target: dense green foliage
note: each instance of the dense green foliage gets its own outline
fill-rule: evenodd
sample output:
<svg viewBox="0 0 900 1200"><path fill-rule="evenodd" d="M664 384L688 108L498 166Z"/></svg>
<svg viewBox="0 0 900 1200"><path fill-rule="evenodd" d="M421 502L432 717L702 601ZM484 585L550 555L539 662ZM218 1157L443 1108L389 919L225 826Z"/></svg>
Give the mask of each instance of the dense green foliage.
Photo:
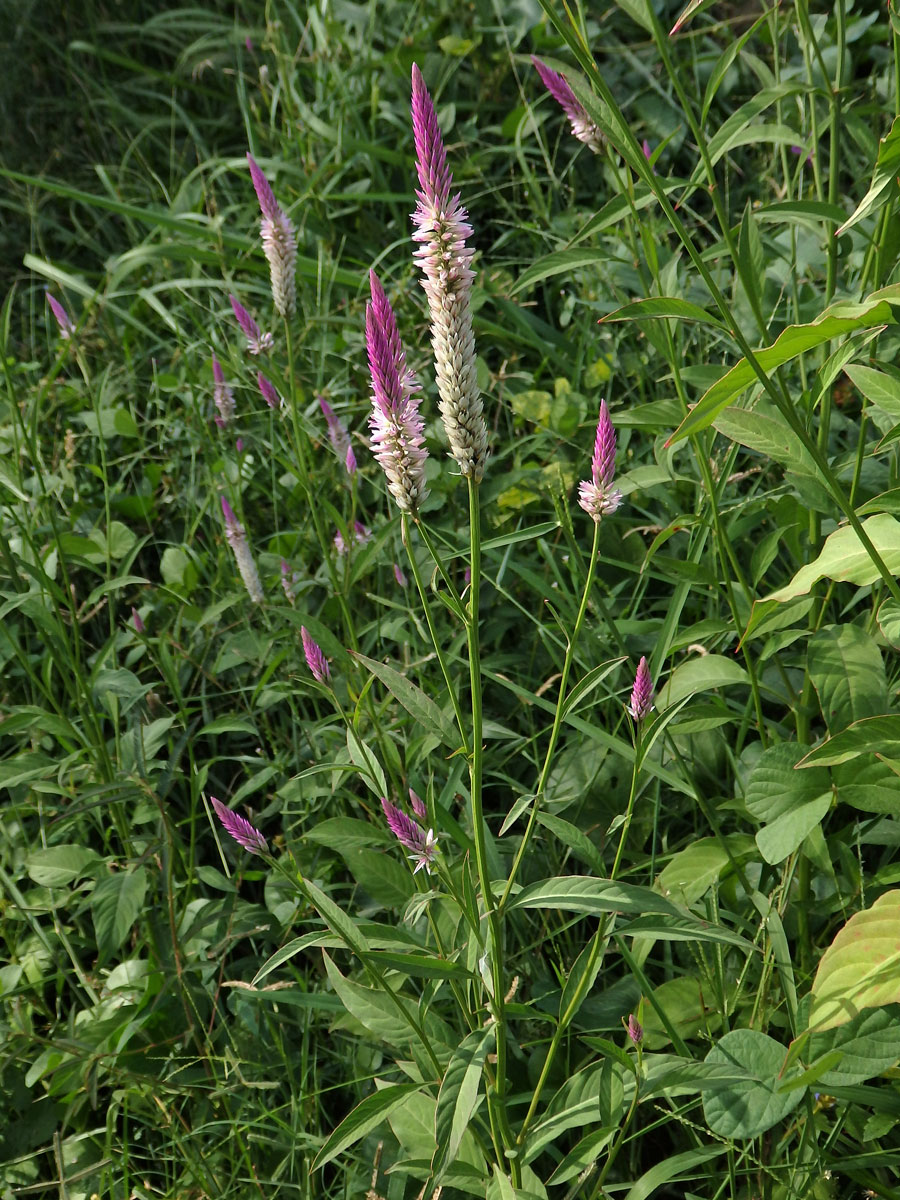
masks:
<svg viewBox="0 0 900 1200"><path fill-rule="evenodd" d="M370 1185L386 1200L433 1194L512 1200L608 1196L791 1200L900 1195L898 808L900 593L897 181L900 147L900 46L894 12L852 4L696 11L668 38L680 10L633 0L606 7L549 0L159 4L89 0L77 5L22 3L5 34L0 262L8 288L0 322L0 790L0 1196L361 1197ZM428 320L409 240L415 180L408 79L417 62L432 93L475 245L474 325L492 454L480 488L481 558L471 550L469 494L449 456L435 400ZM383 279L424 394L430 494L420 528L404 528L368 449L365 308L371 267ZM274 314L245 150L260 162L298 234L297 313L287 327ZM601 395L617 429L620 508L595 528L574 497L589 468ZM424 798L441 850L434 874L416 873L386 826L379 798L403 802L410 786ZM608 140L602 155L581 146L531 66L532 53L557 66ZM247 530L267 599L255 606L243 589L221 517L224 495ZM248 817L268 838L271 858L249 857L214 820L211 795ZM251 358L233 319L231 292L274 334L271 353ZM360 470L350 477L329 443L319 397L349 426ZM625 711L641 655L655 679L655 713L639 727ZM212 352L235 393L234 425L214 424ZM469 744L470 662L483 690L482 762ZM300 643L304 626L329 658L331 683L312 680ZM73 314L75 333L62 339L44 299L47 289ZM286 401L273 411L258 392L261 369ZM639 1047L624 1032L630 1013L644 1024Z"/></svg>

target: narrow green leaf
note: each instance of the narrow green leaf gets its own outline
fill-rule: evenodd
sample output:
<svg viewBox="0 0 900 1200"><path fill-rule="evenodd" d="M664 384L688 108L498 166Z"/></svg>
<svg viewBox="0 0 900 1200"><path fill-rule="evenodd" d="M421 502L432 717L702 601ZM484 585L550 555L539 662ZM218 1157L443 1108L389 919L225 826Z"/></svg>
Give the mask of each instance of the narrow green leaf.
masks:
<svg viewBox="0 0 900 1200"><path fill-rule="evenodd" d="M539 259L519 275L510 293L514 296L532 287L537 283L561 273L569 274L581 268L596 266L609 260L610 254L608 250L593 248L558 250Z"/></svg>
<svg viewBox="0 0 900 1200"><path fill-rule="evenodd" d="M439 738L444 744L454 750L459 744L459 736L455 732L452 722L426 693L394 668L357 652L351 652L352 656L363 664L391 693L415 720L428 732Z"/></svg>
<svg viewBox="0 0 900 1200"><path fill-rule="evenodd" d="M884 325L894 321L893 305L900 304L900 284L894 284L872 294L861 303L841 302L830 307L809 324L788 326L772 345L754 352L757 362L766 374L803 353L842 335L861 329ZM746 359L742 359L705 393L669 439L670 445L708 427L717 415L749 388L759 382L756 372Z"/></svg>
<svg viewBox="0 0 900 1200"><path fill-rule="evenodd" d="M378 1127L409 1095L421 1091L421 1085L414 1083L390 1085L368 1096L349 1113L333 1131L317 1154L310 1169L314 1171L322 1168L344 1151Z"/></svg>
<svg viewBox="0 0 900 1200"><path fill-rule="evenodd" d="M676 297L651 297L629 303L599 319L600 324L616 321L623 321L670 318L678 320L694 321L713 326L726 332L727 328L721 319L697 305Z"/></svg>
<svg viewBox="0 0 900 1200"><path fill-rule="evenodd" d="M440 1088L435 1113L435 1133L437 1145L432 1164L432 1172L438 1184L445 1165L455 1161L460 1144L475 1110L482 1079L484 1064L495 1037L495 1027L490 1025L485 1028L476 1029L465 1037L451 1057Z"/></svg>
<svg viewBox="0 0 900 1200"><path fill-rule="evenodd" d="M872 180L868 191L852 214L836 232L840 236L887 201L889 189L894 185L900 170L900 117L896 117L889 131L880 141Z"/></svg>
<svg viewBox="0 0 900 1200"><path fill-rule="evenodd" d="M726 1146L722 1145L688 1150L670 1157L657 1164L640 1177L627 1194L624 1200L647 1200L657 1189L674 1180L686 1181L692 1179L695 1168L725 1153Z"/></svg>

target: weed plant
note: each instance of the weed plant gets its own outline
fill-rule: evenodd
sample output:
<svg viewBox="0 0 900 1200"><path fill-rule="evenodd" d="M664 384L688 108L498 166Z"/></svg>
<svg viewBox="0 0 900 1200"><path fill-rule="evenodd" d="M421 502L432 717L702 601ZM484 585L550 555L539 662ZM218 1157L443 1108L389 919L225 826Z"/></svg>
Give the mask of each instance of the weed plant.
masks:
<svg viewBox="0 0 900 1200"><path fill-rule="evenodd" d="M18 61L0 86L4 111L22 116L6 151L3 258L13 280L2 310L4 397L0 405L0 784L5 792L0 843L0 1188L4 1197L285 1197L789 1200L900 1196L900 937L897 658L900 637L896 220L900 126L900 25L895 13L842 1L820 14L797 2L747 11L620 0L618 7L541 3L248 5L171 8L93 0L55 36L41 7L24 5L9 40L35 59L30 94Z"/></svg>

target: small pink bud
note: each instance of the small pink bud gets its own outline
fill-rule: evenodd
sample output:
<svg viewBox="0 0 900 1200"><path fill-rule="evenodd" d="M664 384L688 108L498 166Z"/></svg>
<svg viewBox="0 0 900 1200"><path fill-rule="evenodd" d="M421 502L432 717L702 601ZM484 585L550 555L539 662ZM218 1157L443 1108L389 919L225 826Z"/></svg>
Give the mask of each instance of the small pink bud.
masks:
<svg viewBox="0 0 900 1200"><path fill-rule="evenodd" d="M145 625L136 606L131 608L133 626L136 633L141 634L145 633Z"/></svg>
<svg viewBox="0 0 900 1200"><path fill-rule="evenodd" d="M245 818L234 812L215 797L210 797L210 802L225 831L244 848L252 853L261 854L268 850L267 842L263 834L257 829Z"/></svg>
<svg viewBox="0 0 900 1200"><path fill-rule="evenodd" d="M646 658L642 656L637 669L628 710L633 720L638 723L642 722L652 710L653 687L652 680Z"/></svg>
<svg viewBox="0 0 900 1200"><path fill-rule="evenodd" d="M301 638L308 668L318 682L323 683L330 677L330 669L321 649L308 632L305 627L301 627Z"/></svg>

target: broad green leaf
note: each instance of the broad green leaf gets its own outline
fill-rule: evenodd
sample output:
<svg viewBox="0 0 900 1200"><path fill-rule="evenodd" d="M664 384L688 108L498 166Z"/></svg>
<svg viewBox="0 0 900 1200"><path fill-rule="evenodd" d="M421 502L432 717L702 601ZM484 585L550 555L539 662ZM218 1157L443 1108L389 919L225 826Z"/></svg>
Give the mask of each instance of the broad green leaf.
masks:
<svg viewBox="0 0 900 1200"><path fill-rule="evenodd" d="M455 1161L462 1140L476 1107L486 1057L494 1042L495 1030L493 1025L474 1030L466 1036L452 1055L440 1087L435 1114L435 1131L437 1147L432 1166L435 1182L439 1182L444 1166Z"/></svg>
<svg viewBox="0 0 900 1200"><path fill-rule="evenodd" d="M826 626L813 636L808 645L807 666L811 681L818 695L821 708L829 731L836 732L859 720L884 713L888 708L888 685L880 650L873 638L856 624Z"/></svg>
<svg viewBox="0 0 900 1200"><path fill-rule="evenodd" d="M637 915L648 913L666 914L679 917L683 915L673 903L648 888L585 876L573 875L546 879L523 889L509 903L508 908L546 909L593 914L619 912Z"/></svg>
<svg viewBox="0 0 900 1200"><path fill-rule="evenodd" d="M814 828L820 824L832 805L832 796L830 792L782 814L757 832L756 843L764 860L773 866L781 863L795 851Z"/></svg>
<svg viewBox="0 0 900 1200"><path fill-rule="evenodd" d="M415 883L410 868L385 852L360 847L353 849L335 846L342 856L353 879L378 904L384 908L402 908L415 891Z"/></svg>
<svg viewBox="0 0 900 1200"><path fill-rule="evenodd" d="M893 322L893 305L900 304L900 285L894 284L872 294L862 303L841 302L830 307L809 324L788 326L772 345L754 352L755 359L766 375L803 353L842 335L864 328L883 325ZM719 413L759 380L755 370L746 359L742 359L705 393L669 439L670 445L709 426Z"/></svg>
<svg viewBox="0 0 900 1200"><path fill-rule="evenodd" d="M693 321L714 326L722 330L727 328L722 320L697 305L675 297L651 297L627 304L601 318L599 323L603 324L608 322L668 318Z"/></svg>
<svg viewBox="0 0 900 1200"><path fill-rule="evenodd" d="M725 845L719 838L711 837L701 838L674 855L658 877L656 887L663 895L668 896L689 907L707 891L730 866L732 859L740 859L752 853L754 842L749 836L735 834L727 836Z"/></svg>
<svg viewBox="0 0 900 1200"><path fill-rule="evenodd" d="M863 1009L883 1007L888 1004L900 1002L900 891L894 890L883 895L868 909L854 914L838 933L820 960L811 991L813 1000L808 1026L818 1032L849 1023Z"/></svg>
<svg viewBox="0 0 900 1200"><path fill-rule="evenodd" d="M305 840L328 846L341 853L375 845L384 845L389 843L383 831L376 828L368 822L353 817L333 817L317 823L304 833Z"/></svg>
<svg viewBox="0 0 900 1200"><path fill-rule="evenodd" d="M827 537L820 553L815 560L801 568L786 586L774 592L759 603L771 600L782 603L809 592L818 580L823 578L863 585L871 584L881 577L869 553L850 526L846 525L839 528ZM876 514L863 521L863 529L887 568L894 575L900 574L900 524L889 514Z"/></svg>
<svg viewBox="0 0 900 1200"><path fill-rule="evenodd" d="M104 962L124 943L143 907L148 884L147 870L141 866L133 870L120 872L106 877L99 881L92 894L90 904L100 962Z"/></svg>
<svg viewBox="0 0 900 1200"><path fill-rule="evenodd" d="M408 1046L411 1040L417 1040L411 1025L404 1020L397 1007L383 992L364 986L344 977L323 949L322 953L328 978L335 992L348 1012L381 1042L404 1048ZM399 1005L409 1013L409 1003L398 997Z"/></svg>
<svg viewBox="0 0 900 1200"><path fill-rule="evenodd" d="M840 236L858 222L873 212L888 200L891 189L900 173L900 117L896 117L885 137L880 140L872 181L867 192L853 213L836 232Z"/></svg>
<svg viewBox="0 0 900 1200"><path fill-rule="evenodd" d="M878 610L877 617L879 628L884 637L894 649L900 648L900 603L889 597L883 601Z"/></svg>
<svg viewBox="0 0 900 1200"><path fill-rule="evenodd" d="M836 1049L843 1054L839 1064L821 1076L819 1081L823 1090L856 1085L881 1074L900 1060L900 1011L895 1004L861 1012L846 1024L812 1036L809 1043L809 1055L816 1058Z"/></svg>
<svg viewBox="0 0 900 1200"><path fill-rule="evenodd" d="M831 737L807 754L797 765L802 768L818 766L832 766L853 760L864 754L877 753L885 757L900 758L900 714L890 714L863 719Z"/></svg>
<svg viewBox="0 0 900 1200"><path fill-rule="evenodd" d="M451 749L456 749L460 740L451 721L424 691L392 667L357 652L351 652L353 657L364 664L371 673L376 676L415 720L428 732L437 737Z"/></svg>
<svg viewBox="0 0 900 1200"><path fill-rule="evenodd" d="M740 1082L726 1083L703 1092L703 1112L708 1125L713 1133L726 1138L750 1139L759 1136L779 1123L797 1107L804 1093L802 1088L782 1093L778 1090L785 1077L783 1073L787 1051L782 1045L757 1030L742 1029L726 1033L710 1050L704 1061L733 1067L744 1075Z"/></svg>
<svg viewBox="0 0 900 1200"><path fill-rule="evenodd" d="M658 697L657 706L661 711L673 706L686 697L721 687L748 683L747 671L731 658L715 654L705 654L691 658L675 669Z"/></svg>
<svg viewBox="0 0 900 1200"><path fill-rule="evenodd" d="M832 777L838 800L864 812L895 814L898 809L898 782L897 775L888 763L872 755L866 754L835 766L832 770Z"/></svg>
<svg viewBox="0 0 900 1200"><path fill-rule="evenodd" d="M787 468L805 474L814 475L816 471L815 463L801 441L775 407L758 402L751 411L730 406L718 415L713 423L718 432L732 441L772 458Z"/></svg>
<svg viewBox="0 0 900 1200"><path fill-rule="evenodd" d="M100 860L96 852L78 844L59 844L31 853L26 860L26 869L30 878L38 885L48 887L61 887L73 882L76 878L89 872Z"/></svg>
<svg viewBox="0 0 900 1200"><path fill-rule="evenodd" d="M198 584L198 574L196 566L186 551L179 547L169 546L163 553L160 563L160 569L163 580L166 584L178 586L187 594L191 593Z"/></svg>
<svg viewBox="0 0 900 1200"><path fill-rule="evenodd" d="M436 1148L435 1129L436 1099L421 1090L417 1095L409 1095L389 1113L388 1121L394 1134L406 1155L413 1159L422 1160L429 1165ZM471 1132L467 1132L463 1138L459 1150L459 1162L472 1166L483 1174L486 1169L484 1158ZM427 1168L419 1175L420 1183L427 1172Z"/></svg>
<svg viewBox="0 0 900 1200"><path fill-rule="evenodd" d="M695 1177L696 1168L724 1153L727 1147L723 1146L701 1147L685 1151L667 1158L650 1169L641 1176L625 1196L625 1200L646 1200L664 1185L677 1179L690 1180Z"/></svg>
<svg viewBox="0 0 900 1200"><path fill-rule="evenodd" d="M407 1097L422 1090L418 1083L392 1084L368 1096L349 1113L333 1131L315 1157L310 1170L317 1170L325 1166L344 1151L381 1125L393 1110L406 1101Z"/></svg>
<svg viewBox="0 0 900 1200"><path fill-rule="evenodd" d="M768 748L759 758L748 780L744 801L747 809L765 825L756 835L756 843L765 861L774 865L786 859L822 819L832 803L830 772L823 768L805 771L795 769L809 748L793 743L782 743Z"/></svg>
<svg viewBox="0 0 900 1200"><path fill-rule="evenodd" d="M684 975L662 983L653 990L653 1004L644 1003L642 1022L647 1050L657 1051L670 1044L671 1038L656 1010L658 1004L677 1033L685 1039L701 1036L707 1037L719 1027L721 1018L697 976Z"/></svg>

